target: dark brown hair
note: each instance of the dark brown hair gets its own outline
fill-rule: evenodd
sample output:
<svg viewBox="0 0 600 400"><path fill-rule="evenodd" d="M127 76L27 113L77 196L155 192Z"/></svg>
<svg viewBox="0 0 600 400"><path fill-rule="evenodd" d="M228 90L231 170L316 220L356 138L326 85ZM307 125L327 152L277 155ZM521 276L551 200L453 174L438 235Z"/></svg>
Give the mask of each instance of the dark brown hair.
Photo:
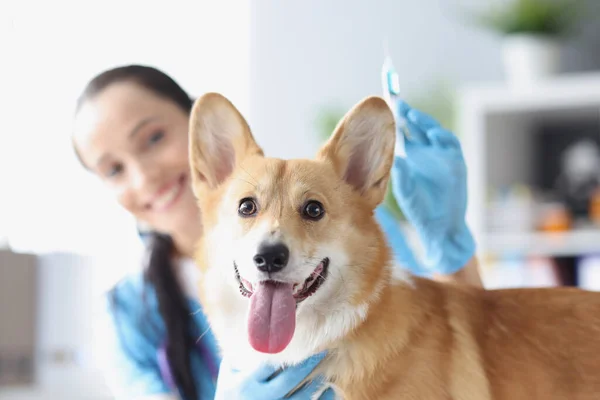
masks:
<svg viewBox="0 0 600 400"><path fill-rule="evenodd" d="M167 346L166 350L173 379L183 397L190 400L196 400L198 392L191 368L190 354L194 351L195 341L192 335L193 329L192 315L182 289L177 281L173 265L174 245L172 240L169 236L155 232L144 233L147 249L145 272L145 280L153 286L156 293L159 312L165 324L167 335ZM92 79L87 85L77 101L76 110L80 109L83 103L95 97L110 85L120 82L133 82L163 98L170 100L189 114L193 105L193 101L185 91L170 77L156 68L138 65L129 65L111 69L101 73ZM118 302L113 301L113 306L118 306Z"/></svg>

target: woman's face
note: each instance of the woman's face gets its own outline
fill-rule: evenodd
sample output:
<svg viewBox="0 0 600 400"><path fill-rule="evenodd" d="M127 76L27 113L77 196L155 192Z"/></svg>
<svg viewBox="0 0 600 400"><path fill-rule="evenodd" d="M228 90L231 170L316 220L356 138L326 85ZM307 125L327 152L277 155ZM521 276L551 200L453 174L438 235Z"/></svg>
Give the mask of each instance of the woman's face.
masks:
<svg viewBox="0 0 600 400"><path fill-rule="evenodd" d="M145 222L158 231L173 234L198 217L197 205L191 189L188 161L188 114L174 103L153 93L134 83L125 82L110 85L94 98L85 102L76 116L74 140L78 152L85 165L95 173L114 194L119 203L139 220Z"/></svg>

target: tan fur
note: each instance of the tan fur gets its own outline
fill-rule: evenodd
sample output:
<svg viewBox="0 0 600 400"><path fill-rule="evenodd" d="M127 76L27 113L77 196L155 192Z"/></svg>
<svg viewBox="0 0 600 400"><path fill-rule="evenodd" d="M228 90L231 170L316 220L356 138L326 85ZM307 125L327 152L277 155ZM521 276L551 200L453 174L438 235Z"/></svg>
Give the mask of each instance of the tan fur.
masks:
<svg viewBox="0 0 600 400"><path fill-rule="evenodd" d="M251 367L262 361L287 366L327 348L329 354L318 369L345 399L442 399L446 400L600 399L600 294L573 289L482 290L414 278L395 279L389 247L372 211L383 200L392 163L395 132L392 114L383 100L371 96L354 107L340 123L329 142L322 147L315 160L282 160L265 158L242 117L230 102L218 94L209 94L196 101L190 124L191 155L194 189L201 208L205 234L199 245L197 260L205 275L200 291L206 313L224 353L235 365ZM308 276L313 261L325 255L331 258L329 276L321 288L298 306L296 334L287 349L276 355L255 352L247 342L245 328L248 300L240 295L233 274L232 262L240 263L241 274L252 275L252 268L244 264L255 240L273 237L285 239L294 258L288 267L292 278ZM327 212L321 221L306 221L299 216L299 209L307 199L318 199ZM241 218L236 214L239 200L250 195L258 199L259 211L255 218ZM225 160L225 168L216 164Z"/></svg>

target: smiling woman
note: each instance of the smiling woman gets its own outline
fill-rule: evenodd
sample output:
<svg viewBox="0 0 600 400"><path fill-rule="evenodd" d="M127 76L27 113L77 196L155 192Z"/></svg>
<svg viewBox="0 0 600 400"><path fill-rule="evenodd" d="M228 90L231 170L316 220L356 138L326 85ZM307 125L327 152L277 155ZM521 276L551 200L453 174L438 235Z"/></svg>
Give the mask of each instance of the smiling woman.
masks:
<svg viewBox="0 0 600 400"><path fill-rule="evenodd" d="M196 238L202 233L198 210L191 190L187 157L188 141L187 129L192 100L175 81L157 69L145 66L131 65L108 70L91 80L77 102L73 146L82 164L101 180L120 205L138 221L150 227L147 266L143 278L154 287L159 311L165 322L166 341L162 375L171 376L164 379L179 387L185 397L193 400L202 389L208 395L214 390L207 375L200 389L192 371L194 341L192 334L195 324L181 285L176 281L183 271L174 265L174 258L189 257L193 252ZM123 289L117 287L111 294L111 309L114 316L127 312L122 303ZM133 343L128 345L123 343L126 352L131 352L139 344ZM209 365L214 364L211 356L202 360ZM125 328L116 323L119 336Z"/></svg>

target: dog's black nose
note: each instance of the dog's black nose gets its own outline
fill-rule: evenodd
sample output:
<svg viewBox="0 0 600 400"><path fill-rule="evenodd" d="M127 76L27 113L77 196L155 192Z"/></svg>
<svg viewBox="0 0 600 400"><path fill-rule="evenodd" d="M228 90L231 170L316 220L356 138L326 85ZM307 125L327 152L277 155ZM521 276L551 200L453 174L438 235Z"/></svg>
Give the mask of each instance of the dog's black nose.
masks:
<svg viewBox="0 0 600 400"><path fill-rule="evenodd" d="M273 272L277 272L281 270L287 265L289 258L289 249L284 243L280 243L264 245L264 244L259 247L258 252L253 259L256 266L260 271L272 273Z"/></svg>

